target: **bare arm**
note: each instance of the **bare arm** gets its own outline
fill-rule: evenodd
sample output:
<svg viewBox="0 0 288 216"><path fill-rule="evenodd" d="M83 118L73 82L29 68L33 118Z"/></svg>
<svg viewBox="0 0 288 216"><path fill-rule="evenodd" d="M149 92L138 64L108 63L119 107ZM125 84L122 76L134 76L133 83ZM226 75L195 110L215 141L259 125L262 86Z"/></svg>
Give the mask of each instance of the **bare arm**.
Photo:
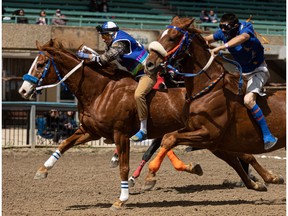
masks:
<svg viewBox="0 0 288 216"><path fill-rule="evenodd" d="M213 34L209 35L204 37L204 38L206 42L208 45L216 41L215 40L214 41Z"/></svg>
<svg viewBox="0 0 288 216"><path fill-rule="evenodd" d="M224 44L217 47L212 50L212 54L215 55L221 50L225 50L225 49L230 47L234 47L245 42L246 41L250 38L250 35L246 33L244 33L242 34L237 36L231 39L231 40Z"/></svg>

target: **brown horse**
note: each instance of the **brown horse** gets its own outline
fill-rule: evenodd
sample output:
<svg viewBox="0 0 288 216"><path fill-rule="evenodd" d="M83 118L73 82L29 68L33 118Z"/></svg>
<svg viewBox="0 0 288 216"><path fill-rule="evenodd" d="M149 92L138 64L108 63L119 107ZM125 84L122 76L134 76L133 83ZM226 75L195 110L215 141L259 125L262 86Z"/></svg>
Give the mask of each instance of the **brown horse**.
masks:
<svg viewBox="0 0 288 216"><path fill-rule="evenodd" d="M120 197L112 206L119 209L128 199L127 183L129 170L129 154L130 146L129 137L138 130L137 113L134 98L134 92L138 83L127 72L116 69L115 65L110 65L106 67L99 67L81 63L74 54L64 49L61 43L51 40L43 46L36 42L37 47L40 51L33 64L28 74L24 75L25 80L18 92L25 98L30 98L34 94L35 88L43 88L49 84L56 83L59 78L65 83L78 99L78 109L81 126L73 135L62 142L50 158L40 167L35 176L36 179L47 177L48 170L52 168L61 155L71 147L104 137L114 141L117 147L119 153L120 169L120 175L124 188L122 188ZM150 138L156 138L161 137L166 133L182 127L181 114L185 101L184 99L185 89L170 89L163 91L152 91L147 98L149 106L150 115L148 123L149 129L148 134ZM183 170L194 173L193 166L185 165L176 159L177 164L175 165L178 170ZM257 190L264 190L265 186L262 187L257 184L250 183L246 173L242 173L237 171L242 178L247 178L248 186ZM218 152L219 155L231 165L230 161L238 160L236 155ZM279 178L263 170L264 176L260 175L265 179L274 179ZM175 156L171 150L168 157L175 159ZM251 156L249 162L254 162L255 157Z"/></svg>
<svg viewBox="0 0 288 216"><path fill-rule="evenodd" d="M232 152L257 154L265 152L260 128L252 118L243 103L243 95L238 94L238 85L239 75L232 74L227 72L218 56L214 62L210 54L209 49L201 35L201 31L195 28L193 23L195 19L174 17L170 25L162 34L157 42L152 42L149 47L150 51L150 55L146 62L146 68L149 73L155 73L162 69L172 68L176 72L182 71L184 76L191 76L185 78L185 85L187 92L187 102L185 106L183 115L186 116L185 124L185 128L164 135L161 145L160 151L156 157L149 165L149 172L147 180L153 177L159 168L161 163L167 152L174 147L178 145L190 145L195 147ZM286 139L286 91L275 91L277 92L268 93L266 97L259 97L257 101L264 114L268 124L271 129L273 134L278 138L278 142L272 150L279 149L285 147ZM176 61L179 67L177 71L173 66ZM245 84L241 90L245 89Z"/></svg>
<svg viewBox="0 0 288 216"><path fill-rule="evenodd" d="M70 90L78 99L78 104L79 118L81 125L77 131L70 137L63 141L52 155L38 170L34 179L39 179L46 178L48 174L48 170L52 168L63 153L73 146L81 144L104 137L113 141L116 145L119 155L120 167L120 176L122 181L121 196L112 206L119 209L128 199L128 187L129 161L130 144L129 137L137 132L139 124L137 114L136 105L134 99L134 92L138 84L129 73L117 69L116 65L112 64L106 67L98 67L89 63L84 64L72 53L64 49L63 45L55 40L51 40L42 46L36 41L36 45L40 52L34 61L28 74L24 75L24 82L18 92L26 99L32 98L35 93L35 89L48 86L52 87L56 85L58 80L65 81L66 85ZM177 129L183 127L181 119L181 113L184 103L185 88L177 88L160 91L153 90L147 99L149 105L150 117L148 123L149 130L148 132L149 138L154 138L161 137L166 133ZM193 167L193 164L186 165L181 162L175 165L176 169L199 175L199 165ZM171 157L175 156L172 151Z"/></svg>

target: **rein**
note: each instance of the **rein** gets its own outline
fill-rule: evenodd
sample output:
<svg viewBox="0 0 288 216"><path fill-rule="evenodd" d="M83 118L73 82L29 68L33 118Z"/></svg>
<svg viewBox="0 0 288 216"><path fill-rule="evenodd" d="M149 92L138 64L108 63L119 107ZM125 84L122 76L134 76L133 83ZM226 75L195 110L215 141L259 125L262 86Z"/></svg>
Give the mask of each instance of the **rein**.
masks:
<svg viewBox="0 0 288 216"><path fill-rule="evenodd" d="M36 64L39 56L37 56L33 62L30 69L28 73L23 76L23 80L26 81L30 82L38 86L36 88L36 93L40 93L42 89L44 89L54 87L60 84L61 84L66 88L67 88L64 82L64 81L69 77L78 69L83 65L84 60L83 60L77 65L68 73L62 78L59 72L53 59L47 58L49 59L45 66L44 70L39 80L37 77L31 75L32 70L35 65L36 68ZM47 76L48 71L49 67L50 69L51 61L57 75L59 81L58 83L42 86L41 85L45 77ZM39 54L43 54L45 57L45 53L41 51L40 50Z"/></svg>

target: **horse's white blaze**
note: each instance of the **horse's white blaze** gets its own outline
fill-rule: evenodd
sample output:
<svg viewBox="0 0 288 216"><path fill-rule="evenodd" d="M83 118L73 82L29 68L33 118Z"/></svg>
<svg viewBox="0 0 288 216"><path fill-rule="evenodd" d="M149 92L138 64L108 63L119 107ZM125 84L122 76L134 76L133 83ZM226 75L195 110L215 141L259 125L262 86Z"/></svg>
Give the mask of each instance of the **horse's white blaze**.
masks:
<svg viewBox="0 0 288 216"><path fill-rule="evenodd" d="M39 56L37 54L37 56L34 60L29 70L28 74L31 75L33 68L34 66L36 70L37 68L36 63L38 59Z"/></svg>
<svg viewBox="0 0 288 216"><path fill-rule="evenodd" d="M160 39L161 39L166 35L168 34L168 29L167 29L164 31L163 32Z"/></svg>

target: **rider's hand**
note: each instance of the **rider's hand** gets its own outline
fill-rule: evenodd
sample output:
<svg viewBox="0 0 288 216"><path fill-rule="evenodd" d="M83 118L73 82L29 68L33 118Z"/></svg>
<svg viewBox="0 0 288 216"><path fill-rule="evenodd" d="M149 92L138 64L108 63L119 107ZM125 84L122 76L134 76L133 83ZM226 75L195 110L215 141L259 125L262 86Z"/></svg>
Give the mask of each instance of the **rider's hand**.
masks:
<svg viewBox="0 0 288 216"><path fill-rule="evenodd" d="M224 50L226 49L225 45L221 45L217 47L213 49L212 48L211 55L215 55L214 56L218 55L219 51Z"/></svg>
<svg viewBox="0 0 288 216"><path fill-rule="evenodd" d="M90 58L89 54L83 52L83 51L79 51L75 54L80 58L85 59L90 59Z"/></svg>
<svg viewBox="0 0 288 216"><path fill-rule="evenodd" d="M169 70L168 73L172 79L176 77L174 76L176 76L174 71L173 70Z"/></svg>
<svg viewBox="0 0 288 216"><path fill-rule="evenodd" d="M95 61L101 65L100 56L98 55L92 54L92 56L91 61Z"/></svg>

